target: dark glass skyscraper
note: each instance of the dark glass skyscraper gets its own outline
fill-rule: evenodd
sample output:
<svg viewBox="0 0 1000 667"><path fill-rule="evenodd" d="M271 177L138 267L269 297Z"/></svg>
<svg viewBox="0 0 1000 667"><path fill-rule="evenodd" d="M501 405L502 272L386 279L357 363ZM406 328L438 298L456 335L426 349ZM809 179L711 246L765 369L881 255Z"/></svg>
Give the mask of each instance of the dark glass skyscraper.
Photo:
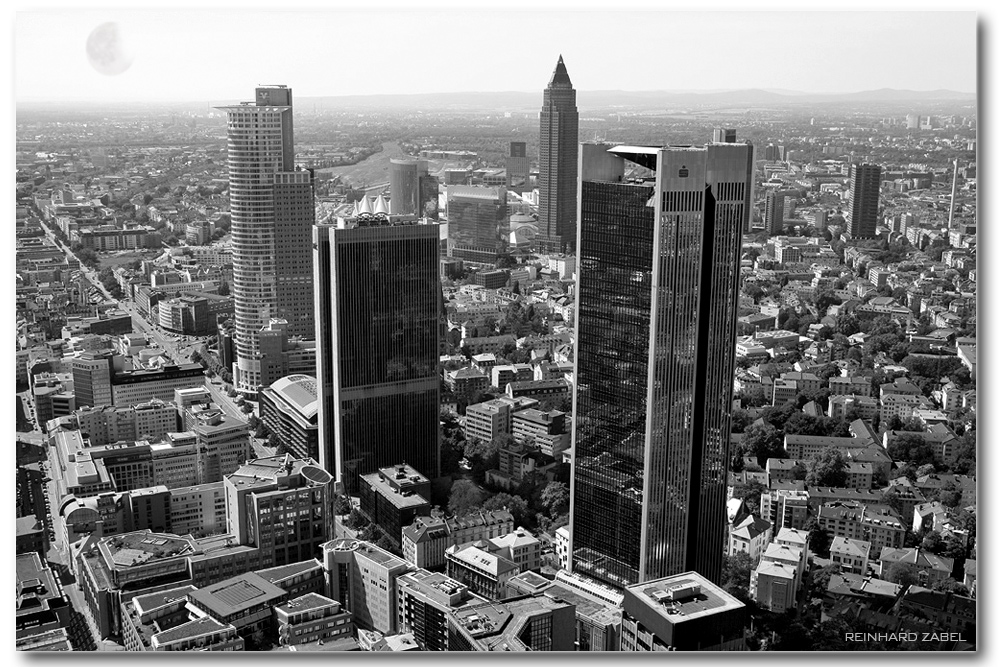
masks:
<svg viewBox="0 0 1000 667"><path fill-rule="evenodd" d="M550 81L543 94L543 105L540 116L539 187L539 233L535 243L539 250L559 252L565 249L572 252L576 245L577 217L577 186L579 134L579 115L576 105L576 92L572 85L561 55Z"/></svg>
<svg viewBox="0 0 1000 667"><path fill-rule="evenodd" d="M437 224L391 223L383 216L364 215L335 226L315 226L317 377L319 409L320 463L354 494L358 493L358 476L392 464L407 463L431 479L439 476L439 402L440 378L437 373L439 349L440 284L439 271L439 228Z"/></svg>
<svg viewBox="0 0 1000 667"><path fill-rule="evenodd" d="M505 187L495 187L454 185L447 188L448 245L450 256L470 261L490 264L494 262L509 231Z"/></svg>
<svg viewBox="0 0 1000 667"><path fill-rule="evenodd" d="M847 221L847 230L853 238L875 238L878 215L881 169L878 165L862 164L851 165L849 199Z"/></svg>
<svg viewBox="0 0 1000 667"><path fill-rule="evenodd" d="M572 568L618 587L692 570L718 582L725 543L727 467L742 230L750 213L752 183L748 144L713 143L701 148L582 145L579 189L581 206L578 251L578 338L574 432L575 451L571 493ZM625 175L637 165L654 173L639 181Z"/></svg>
<svg viewBox="0 0 1000 667"><path fill-rule="evenodd" d="M507 178L506 183L508 190L520 193L527 189L528 185L530 166L526 151L526 142L510 142L510 146L509 155L506 159L506 174Z"/></svg>

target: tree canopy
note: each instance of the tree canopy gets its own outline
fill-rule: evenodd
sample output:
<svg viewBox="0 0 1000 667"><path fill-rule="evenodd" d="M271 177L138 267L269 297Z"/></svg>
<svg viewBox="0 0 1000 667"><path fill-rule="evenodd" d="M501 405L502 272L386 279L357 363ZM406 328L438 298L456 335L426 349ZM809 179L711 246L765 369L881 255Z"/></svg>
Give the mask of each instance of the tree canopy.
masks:
<svg viewBox="0 0 1000 667"><path fill-rule="evenodd" d="M848 463L842 451L835 446L831 446L820 452L813 457L810 470L806 478L807 484L811 486L836 487L844 487L847 482L847 471Z"/></svg>
<svg viewBox="0 0 1000 667"><path fill-rule="evenodd" d="M483 492L470 480L461 479L455 482L452 486L448 502L448 510L450 514L460 517L464 516L479 508L482 504L483 496Z"/></svg>

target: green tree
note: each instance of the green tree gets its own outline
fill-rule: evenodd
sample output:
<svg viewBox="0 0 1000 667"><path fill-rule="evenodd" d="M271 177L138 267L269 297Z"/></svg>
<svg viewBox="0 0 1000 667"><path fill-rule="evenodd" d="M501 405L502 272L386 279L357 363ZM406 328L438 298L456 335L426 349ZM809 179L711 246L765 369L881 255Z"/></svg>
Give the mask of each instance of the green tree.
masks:
<svg viewBox="0 0 1000 667"><path fill-rule="evenodd" d="M462 517L479 508L482 504L484 493L470 480L461 479L455 482L452 486L449 497L448 504L448 510L451 515L458 517Z"/></svg>
<svg viewBox="0 0 1000 667"><path fill-rule="evenodd" d="M895 562L888 567L886 575L886 579L891 582L902 585L905 590L911 585L919 583L919 569L911 563Z"/></svg>
<svg viewBox="0 0 1000 667"><path fill-rule="evenodd" d="M934 449L921 434L908 432L897 435L888 445L887 452L894 462L909 462L918 466L928 463L934 463L936 459Z"/></svg>
<svg viewBox="0 0 1000 667"><path fill-rule="evenodd" d="M748 388L744 388L735 393L735 397L740 401L741 405L749 407L760 407L766 405L767 399L763 388L759 385L755 385Z"/></svg>
<svg viewBox="0 0 1000 667"><path fill-rule="evenodd" d="M955 446L956 458L954 465L952 467L954 472L968 475L975 476L976 472L976 461L977 457L976 444L976 430L973 428L964 433L960 438L959 443Z"/></svg>
<svg viewBox="0 0 1000 667"><path fill-rule="evenodd" d="M568 485L560 482L549 482L543 489L541 493L540 500L541 504L553 519L561 515L569 512L570 496Z"/></svg>
<svg viewBox="0 0 1000 667"><path fill-rule="evenodd" d="M961 489L954 481L950 480L943 485L938 494L937 500L947 507L955 509L960 506L963 494Z"/></svg>
<svg viewBox="0 0 1000 667"><path fill-rule="evenodd" d="M483 511L490 511L504 509L510 512L516 525L525 526L532 517L527 503L523 498L505 493L499 493L482 502L482 507Z"/></svg>
<svg viewBox="0 0 1000 667"><path fill-rule="evenodd" d="M754 568L753 560L747 552L739 551L734 554L724 556L723 565L722 588L745 604L750 601L749 589L751 574Z"/></svg>
<svg viewBox="0 0 1000 667"><path fill-rule="evenodd" d="M809 596L814 599L823 599L826 595L829 585L830 580L833 575L841 573L841 566L838 562L825 566L812 573ZM828 554L829 542L826 547ZM810 548L813 548L810 543Z"/></svg>
<svg viewBox="0 0 1000 667"><path fill-rule="evenodd" d="M948 592L961 596L969 596L970 594L968 588L963 584L950 577L936 580L929 586L933 591Z"/></svg>
<svg viewBox="0 0 1000 667"><path fill-rule="evenodd" d="M731 431L734 433L743 433L750 425L753 421L753 419L747 411L742 409L737 409L732 411L731 418Z"/></svg>
<svg viewBox="0 0 1000 667"><path fill-rule="evenodd" d="M808 537L809 548L813 553L821 558L829 558L830 554L830 547L832 542L832 538L828 530L816 524L809 532Z"/></svg>
<svg viewBox="0 0 1000 667"><path fill-rule="evenodd" d="M353 510L353 506L349 497L339 493L335 498L333 505L333 512L338 515L348 515Z"/></svg>
<svg viewBox="0 0 1000 667"><path fill-rule="evenodd" d="M362 530L370 524L370 520L361 512L356 508L351 508L347 517L343 522L345 526L354 530Z"/></svg>
<svg viewBox="0 0 1000 667"><path fill-rule="evenodd" d="M744 456L752 456L756 457L758 464L764 466L768 458L786 458L783 442L784 438L784 433L770 425L753 423L744 431L744 437L736 449L736 455L741 461Z"/></svg>
<svg viewBox="0 0 1000 667"><path fill-rule="evenodd" d="M750 513L759 515L761 494L768 490L766 486L756 480L751 480L749 483L736 485L733 490L733 498L743 499L747 509Z"/></svg>
<svg viewBox="0 0 1000 667"><path fill-rule="evenodd" d="M806 481L809 486L842 487L847 484L847 471L848 463L843 453L836 446L831 446L814 456Z"/></svg>

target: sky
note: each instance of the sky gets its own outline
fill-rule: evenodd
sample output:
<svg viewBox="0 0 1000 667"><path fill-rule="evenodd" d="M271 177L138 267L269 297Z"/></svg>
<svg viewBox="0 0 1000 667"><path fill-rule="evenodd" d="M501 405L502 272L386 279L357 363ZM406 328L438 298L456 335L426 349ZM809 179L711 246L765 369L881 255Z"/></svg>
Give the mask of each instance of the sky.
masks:
<svg viewBox="0 0 1000 667"><path fill-rule="evenodd" d="M623 10L585 2L545 9L513 2L508 10L477 9L470 3L436 6L276 10L239 5L219 8L134 9L110 6L104 9L24 8L14 15L13 87L16 101L221 101L246 99L257 84L287 84L298 97L486 91L538 91L546 84L560 53L577 90L650 90L701 91L755 88L834 93L890 88L916 90L950 89L965 92L976 91L976 13L971 11L685 11L648 5ZM123 74L101 74L89 63L85 43L93 30L105 22L117 22L135 60Z"/></svg>

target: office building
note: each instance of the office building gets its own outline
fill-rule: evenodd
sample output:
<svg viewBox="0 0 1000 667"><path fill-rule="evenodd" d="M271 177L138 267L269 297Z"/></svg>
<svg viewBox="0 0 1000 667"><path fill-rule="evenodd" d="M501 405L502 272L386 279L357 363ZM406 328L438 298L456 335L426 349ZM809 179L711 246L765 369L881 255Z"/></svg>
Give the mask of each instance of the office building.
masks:
<svg viewBox="0 0 1000 667"><path fill-rule="evenodd" d="M233 375L237 391L255 397L260 387L269 385L280 377L272 377L263 366L258 334L273 317L287 320L289 335L310 337L314 332L310 237L315 218L311 172L294 169L292 91L285 86L257 87L255 101L219 108L227 113L229 191L233 258L233 278L232 293L235 303L236 341L237 357Z"/></svg>
<svg viewBox="0 0 1000 667"><path fill-rule="evenodd" d="M543 595L574 605L576 620L575 645L576 651L619 651L622 617L620 593L616 602L592 595L584 589L567 584L566 571L561 569L554 582L535 572L525 572L507 581L508 596L515 597L526 595L538 596Z"/></svg>
<svg viewBox="0 0 1000 667"><path fill-rule="evenodd" d="M332 533L330 474L323 470L311 459L296 459L287 455L251 460L224 479L229 531L235 535L240 544L251 545L261 549L261 563L266 566L287 564L315 558Z"/></svg>
<svg viewBox="0 0 1000 667"><path fill-rule="evenodd" d="M155 369L142 369L118 372L113 372L111 377L112 403L116 406L131 406L156 400L167 402L173 399L175 389L187 388L204 383L204 369L199 363L188 363L184 364L168 365Z"/></svg>
<svg viewBox="0 0 1000 667"><path fill-rule="evenodd" d="M350 613L342 609L342 604L314 591L290 600L284 604L273 608L277 625L279 641L282 645L289 646L305 644L312 642L333 642L351 638L354 629Z"/></svg>
<svg viewBox="0 0 1000 667"><path fill-rule="evenodd" d="M113 404L111 381L115 371L115 362L119 365L118 371L122 369L122 357L114 355L110 352L85 352L72 360L72 366L73 384L77 407L112 405Z"/></svg>
<svg viewBox="0 0 1000 667"><path fill-rule="evenodd" d="M420 198L418 161L410 159L398 159L392 158L390 162L389 175L389 214L394 215L406 215L415 216L420 215Z"/></svg>
<svg viewBox="0 0 1000 667"><path fill-rule="evenodd" d="M386 634L396 634L398 627L397 578L413 569L407 562L380 548L367 542L348 539L337 539L323 545L322 561L328 577L329 597L342 603L351 614L357 627L364 630L372 630Z"/></svg>
<svg viewBox="0 0 1000 667"><path fill-rule="evenodd" d="M163 439L168 432L178 432L179 426L178 407L173 403L156 400L131 406L117 406L109 405L81 407L73 413L80 430L90 441L91 447L123 441L134 441L139 440L158 441Z"/></svg>
<svg viewBox="0 0 1000 667"><path fill-rule="evenodd" d="M527 651L572 651L574 647L575 614L573 604L543 594L538 596L524 596L506 599L502 602L490 602L468 606L449 612L448 651L518 652Z"/></svg>
<svg viewBox="0 0 1000 667"><path fill-rule="evenodd" d="M787 197L787 192L783 191L773 190L766 193L765 200L765 205L764 222L767 233L772 236L781 234L784 227L784 221L785 201Z"/></svg>
<svg viewBox="0 0 1000 667"><path fill-rule="evenodd" d="M318 403L316 381L312 376L296 374L279 379L270 386L260 392L260 409L261 419L267 428L290 453L297 458L307 458L319 459L318 436Z"/></svg>
<svg viewBox="0 0 1000 667"><path fill-rule="evenodd" d="M687 572L627 587L624 592L621 651L745 651L744 628L746 620L746 608L743 603L696 572Z"/></svg>
<svg viewBox="0 0 1000 667"><path fill-rule="evenodd" d="M255 572L248 572L211 585L191 591L186 594L188 607L194 614L203 618L210 618L224 625L231 625L236 631L237 635L247 641L253 642L255 633L262 633L274 625L273 609L288 601L288 592L268 581ZM265 648L258 645L253 648Z"/></svg>
<svg viewBox="0 0 1000 667"><path fill-rule="evenodd" d="M442 518L419 515L411 525L402 528L402 551L406 561L418 567L432 569L446 566L445 554L448 547L480 540L487 540L509 534L514 530L513 516L506 510L478 511L461 517Z"/></svg>
<svg viewBox="0 0 1000 667"><path fill-rule="evenodd" d="M507 581L522 571L521 566L513 560L510 550L495 544L494 540L480 541L448 547L445 554L448 576L468 585L473 592L491 600L501 600L505 595Z"/></svg>
<svg viewBox="0 0 1000 667"><path fill-rule="evenodd" d="M360 509L379 530L386 537L390 540L397 551L401 551L401 536L403 528L411 525L418 516L429 516L431 511L431 485L429 480L407 464L398 464L361 476L360 495Z"/></svg>
<svg viewBox="0 0 1000 667"><path fill-rule="evenodd" d="M712 141L715 143L736 143L736 129L719 128L713 129L713 137Z"/></svg>
<svg viewBox="0 0 1000 667"><path fill-rule="evenodd" d="M876 227L878 218L881 169L878 165L864 164L852 164L850 171L850 185L848 193L848 204L846 217L847 231L854 239L870 239L876 237Z"/></svg>
<svg viewBox="0 0 1000 667"><path fill-rule="evenodd" d="M359 476L403 461L431 479L439 476L439 405L440 377L438 373L440 295L438 224L389 223L385 216L364 214L341 225L315 227L317 303L317 388L320 463L355 495L359 492Z"/></svg>
<svg viewBox="0 0 1000 667"><path fill-rule="evenodd" d="M571 568L618 587L693 570L712 580L720 579L726 540L726 489L741 240L751 201L750 145L716 143L699 148L581 145L579 274L576 306L578 321L575 377L579 383L574 408L574 463L571 484ZM624 179L627 161L655 171L655 177L632 182Z"/></svg>
<svg viewBox="0 0 1000 667"><path fill-rule="evenodd" d="M526 152L526 142L510 142L509 156L506 159L506 186L509 191L520 193L528 189L530 185L529 180L530 162Z"/></svg>
<svg viewBox="0 0 1000 667"><path fill-rule="evenodd" d="M501 247L501 241L507 238L509 226L506 191L504 187L454 185L447 188L446 212L448 223L448 256L479 263L493 264Z"/></svg>
<svg viewBox="0 0 1000 667"><path fill-rule="evenodd" d="M193 586L188 585L134 597L122 605L122 643L129 652L152 651L241 651L245 649L244 639L238 635L235 627L229 623L223 624L209 616L199 616L192 613L188 606L188 594L198 590Z"/></svg>
<svg viewBox="0 0 1000 667"><path fill-rule="evenodd" d="M440 573L433 573L421 569L401 575L397 580L400 631L412 633L416 643L425 651L448 651L448 613L472 605L480 604L488 601L471 592L467 586Z"/></svg>
<svg viewBox="0 0 1000 667"><path fill-rule="evenodd" d="M71 650L65 632L59 633L59 629L69 627L71 614L73 610L57 576L39 554L34 552L16 555L16 627L15 636L18 642L18 650ZM30 649L29 644L38 645Z"/></svg>
<svg viewBox="0 0 1000 667"><path fill-rule="evenodd" d="M577 187L579 140L579 115L576 105L576 95L561 55L543 95L543 104L540 117L539 178L539 233L536 239L536 248L541 251L552 252L574 252L576 245L577 217Z"/></svg>

